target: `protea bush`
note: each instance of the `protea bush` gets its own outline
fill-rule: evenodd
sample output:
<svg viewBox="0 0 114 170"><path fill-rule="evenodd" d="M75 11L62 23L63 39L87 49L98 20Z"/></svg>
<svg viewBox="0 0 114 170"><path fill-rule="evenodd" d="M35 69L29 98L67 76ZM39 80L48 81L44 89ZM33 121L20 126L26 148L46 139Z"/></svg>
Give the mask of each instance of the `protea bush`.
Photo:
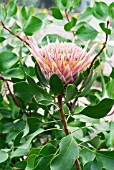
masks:
<svg viewBox="0 0 114 170"><path fill-rule="evenodd" d="M4 4L0 10L0 170L14 170L18 169L23 170L108 170L114 170L114 120L112 115L114 114L114 68L111 62L113 59L111 57L114 50L113 44L114 32L114 1L110 5L108 1L104 2L92 1L90 6L83 12L75 14L74 12L82 1L80 0L54 0L56 6L49 9L48 14L44 14L32 6L26 6L26 4L34 4L35 0L24 1L23 7L18 7L15 0L3 0ZM108 76L104 74L104 70L99 67L104 61L111 65L112 71ZM32 56L34 64L28 63L26 58ZM36 37L40 41L36 42L32 37ZM20 6L22 1L17 1ZM98 75L96 70L100 70ZM107 121L110 116L110 122ZM42 45L47 43L44 47ZM44 3L47 1L41 1Z"/></svg>

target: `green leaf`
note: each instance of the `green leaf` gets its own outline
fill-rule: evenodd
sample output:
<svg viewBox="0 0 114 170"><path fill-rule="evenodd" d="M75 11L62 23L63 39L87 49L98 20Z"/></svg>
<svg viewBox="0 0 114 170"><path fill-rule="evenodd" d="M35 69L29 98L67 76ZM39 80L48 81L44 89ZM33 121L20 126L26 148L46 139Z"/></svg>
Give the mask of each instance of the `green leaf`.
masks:
<svg viewBox="0 0 114 170"><path fill-rule="evenodd" d="M23 143L23 144L18 147L20 149L29 149L30 146L33 139L40 134L45 131L46 130L44 130L40 128L39 129L27 136L27 141Z"/></svg>
<svg viewBox="0 0 114 170"><path fill-rule="evenodd" d="M89 25L85 25L87 26L82 26L77 30L76 35L81 39L85 41L90 40L91 40L95 39L98 33L94 28Z"/></svg>
<svg viewBox="0 0 114 170"><path fill-rule="evenodd" d="M59 9L65 9L65 6L63 5L61 0L54 0L55 4ZM64 2L64 3L66 3ZM65 0L64 0L65 1Z"/></svg>
<svg viewBox="0 0 114 170"><path fill-rule="evenodd" d="M34 168L35 160L37 157L37 155L35 154L31 155L27 158L27 166L25 170L33 170Z"/></svg>
<svg viewBox="0 0 114 170"><path fill-rule="evenodd" d="M103 75L103 71L101 71L101 77L102 89L102 98L105 94L105 80Z"/></svg>
<svg viewBox="0 0 114 170"><path fill-rule="evenodd" d="M110 77L112 78L111 81L113 79L114 81L114 67L112 67L112 71L110 75Z"/></svg>
<svg viewBox="0 0 114 170"><path fill-rule="evenodd" d="M71 84L68 84L66 90L66 97L65 101L66 103L74 98L74 97L78 92L78 91L75 85Z"/></svg>
<svg viewBox="0 0 114 170"><path fill-rule="evenodd" d="M81 72L76 79L73 84L77 87L82 81L83 79L83 74Z"/></svg>
<svg viewBox="0 0 114 170"><path fill-rule="evenodd" d="M4 116L4 117L11 118L12 114L10 110L2 109L0 109L0 114Z"/></svg>
<svg viewBox="0 0 114 170"><path fill-rule="evenodd" d="M88 18L92 18L92 8L91 7L87 7L85 11L82 13L80 13L78 19L81 20L86 20L86 22Z"/></svg>
<svg viewBox="0 0 114 170"><path fill-rule="evenodd" d="M107 115L111 109L114 104L114 100L108 98L104 99L97 104L98 105L90 106L87 107L78 114L82 114L92 118L98 119L103 117Z"/></svg>
<svg viewBox="0 0 114 170"><path fill-rule="evenodd" d="M22 70L19 68L13 68L11 69L7 70L9 71L4 72L4 74L3 74L5 78L14 78L23 79L24 78L24 74Z"/></svg>
<svg viewBox="0 0 114 170"><path fill-rule="evenodd" d="M93 7L93 13L94 17L95 17L100 20L104 20L105 21L108 16L108 7L106 3L102 2L95 2L95 5Z"/></svg>
<svg viewBox="0 0 114 170"><path fill-rule="evenodd" d="M16 0L11 0L8 4L8 9L7 12L9 17L10 15L10 17L15 15L17 12L17 7L15 1Z"/></svg>
<svg viewBox="0 0 114 170"><path fill-rule="evenodd" d="M96 159L93 161L92 160L91 169L92 170L104 170L101 168L103 168L100 162L97 162Z"/></svg>
<svg viewBox="0 0 114 170"><path fill-rule="evenodd" d="M14 53L10 51L3 51L5 52L1 52L0 55L0 71L5 71L9 69L15 64L17 63L18 59L17 55Z"/></svg>
<svg viewBox="0 0 114 170"><path fill-rule="evenodd" d="M103 155L105 156L101 155L100 157L100 155L96 157L97 161L101 163L104 169L109 170L113 169L111 168L114 167L114 158L112 158L108 157L108 152L107 150L107 155ZM102 153L101 152L101 154L102 154ZM114 154L114 153L113 152L113 154Z"/></svg>
<svg viewBox="0 0 114 170"><path fill-rule="evenodd" d="M111 18L114 19L114 2L113 2L109 5L108 9L108 13Z"/></svg>
<svg viewBox="0 0 114 170"><path fill-rule="evenodd" d="M81 158L82 156L83 162L85 165L86 163L94 160L96 156L96 155L89 150L85 148L81 150L80 153Z"/></svg>
<svg viewBox="0 0 114 170"><path fill-rule="evenodd" d="M27 146L26 149L20 148L17 149L11 153L11 158L13 158L18 157L18 158L22 156L27 155L30 149L30 145L27 149Z"/></svg>
<svg viewBox="0 0 114 170"><path fill-rule="evenodd" d="M15 165L16 168L21 169L25 169L26 167L26 163L27 165L26 161L19 161L21 162L17 162Z"/></svg>
<svg viewBox="0 0 114 170"><path fill-rule="evenodd" d="M66 7L68 2L68 0L61 0L62 5Z"/></svg>
<svg viewBox="0 0 114 170"><path fill-rule="evenodd" d="M106 53L109 58L112 57L113 53L113 49L114 47L110 45L106 45ZM113 69L113 68L112 67L112 69ZM114 75L114 74L113 73L113 75Z"/></svg>
<svg viewBox="0 0 114 170"><path fill-rule="evenodd" d="M110 79L110 80L107 85L106 88L107 93L109 97L114 99L114 79Z"/></svg>
<svg viewBox="0 0 114 170"><path fill-rule="evenodd" d="M102 30L107 34L111 34L111 30L108 28L106 28L105 23L101 23L99 24Z"/></svg>
<svg viewBox="0 0 114 170"><path fill-rule="evenodd" d="M98 149L101 143L100 142L100 137L99 136L95 136L95 137L88 141L94 148Z"/></svg>
<svg viewBox="0 0 114 170"><path fill-rule="evenodd" d="M46 99L51 100L52 99L49 93L47 93L46 89L43 88L36 83L33 78L28 75L27 76L27 80L29 84L31 87L31 89L34 93L35 96L36 94L37 100L41 100L45 99L46 101Z"/></svg>
<svg viewBox="0 0 114 170"><path fill-rule="evenodd" d="M15 104L11 96L7 96L9 102L9 106L11 110L12 114L12 118L14 119L18 117L16 116L18 116L20 111L19 107Z"/></svg>
<svg viewBox="0 0 114 170"><path fill-rule="evenodd" d="M34 13L34 6L32 5L30 5L28 9L29 15L33 15Z"/></svg>
<svg viewBox="0 0 114 170"><path fill-rule="evenodd" d="M16 96L20 97L23 101L30 102L32 101L32 97L35 96L36 96L38 101L44 99L46 99L51 100L51 96L47 93L47 91L40 86L36 85L38 84L36 83L35 82L30 76L27 76L27 79L28 83L24 82L19 82L14 84L14 91Z"/></svg>
<svg viewBox="0 0 114 170"><path fill-rule="evenodd" d="M6 39L4 37L0 36L0 43L4 41Z"/></svg>
<svg viewBox="0 0 114 170"><path fill-rule="evenodd" d="M15 83L14 86L14 90L15 96L16 96L20 97L23 101L28 102L30 102L32 99L34 93L32 89L31 88L28 83L24 82L18 82L20 83Z"/></svg>
<svg viewBox="0 0 114 170"><path fill-rule="evenodd" d="M93 84L97 76L97 74L96 72L89 82L88 81L85 87L82 92L80 92L79 96L82 97L86 96L90 91L91 87ZM91 75L90 74L90 76L91 76ZM82 89L82 88L81 87L81 89Z"/></svg>
<svg viewBox="0 0 114 170"><path fill-rule="evenodd" d="M43 13L38 13L34 16L37 16L39 19L44 20L47 16L47 14ZM49 21L50 24L52 21Z"/></svg>
<svg viewBox="0 0 114 170"><path fill-rule="evenodd" d="M41 127L42 123L43 122L39 119L35 117L29 117L31 118L27 118L27 122L29 127L29 132L32 133L36 131L37 129Z"/></svg>
<svg viewBox="0 0 114 170"><path fill-rule="evenodd" d="M0 163L5 162L8 158L8 153L4 152L5 151L0 150Z"/></svg>
<svg viewBox="0 0 114 170"><path fill-rule="evenodd" d="M63 92L64 88L63 84L61 80L57 74L55 73L53 73L50 79L49 84L50 82L50 87L53 93L53 94L58 95Z"/></svg>
<svg viewBox="0 0 114 170"><path fill-rule="evenodd" d="M84 82L83 83L80 89L81 91L85 86L86 88L86 86L90 81L92 79L93 73L93 67L92 67L88 76Z"/></svg>
<svg viewBox="0 0 114 170"><path fill-rule="evenodd" d="M14 146L19 146L21 142L20 142L22 138L23 134L23 130L19 132L16 137L14 141Z"/></svg>
<svg viewBox="0 0 114 170"><path fill-rule="evenodd" d="M23 6L21 10L21 15L26 21L28 19L30 15L27 7L25 6Z"/></svg>
<svg viewBox="0 0 114 170"><path fill-rule="evenodd" d="M36 63L35 66L35 72L37 77L41 84L43 84L45 86L49 85L49 83L46 79L42 72L38 63Z"/></svg>
<svg viewBox="0 0 114 170"><path fill-rule="evenodd" d="M74 164L76 159L78 158L79 154L78 146L72 135L68 135L68 136L63 138L60 143L60 151L55 157L52 161L51 164L51 170L63 170L65 167L65 170L71 170L72 166L73 168L73 164Z"/></svg>
<svg viewBox="0 0 114 170"><path fill-rule="evenodd" d="M40 29L42 25L42 21L38 18L34 16L30 17L29 18L24 26L23 30L25 34L30 35L28 36L32 36L36 31Z"/></svg>
<svg viewBox="0 0 114 170"><path fill-rule="evenodd" d="M14 33L16 33L21 30L21 28L15 21L12 26L11 31Z"/></svg>
<svg viewBox="0 0 114 170"><path fill-rule="evenodd" d="M73 17L72 16L70 23L69 21L66 25L65 23L64 29L67 31L70 31L72 27L74 27L77 21L77 19Z"/></svg>
<svg viewBox="0 0 114 170"><path fill-rule="evenodd" d="M39 155L41 148L42 147L37 147L39 148L32 148L29 153L28 156L33 155Z"/></svg>
<svg viewBox="0 0 114 170"><path fill-rule="evenodd" d="M114 132L113 134L114 130L114 122L110 122L110 130L109 143L112 148L114 145Z"/></svg>
<svg viewBox="0 0 114 170"><path fill-rule="evenodd" d="M6 12L7 12L6 8L1 8L0 11L0 20L3 21L4 21L4 20L6 16Z"/></svg>
<svg viewBox="0 0 114 170"><path fill-rule="evenodd" d="M82 0L72 0L72 3L73 7L76 7L80 5L81 1Z"/></svg>
<svg viewBox="0 0 114 170"><path fill-rule="evenodd" d="M58 9L60 8L55 7L51 7L50 9L52 12L52 16L56 19L61 19L59 20L63 19L63 16L60 10Z"/></svg>
<svg viewBox="0 0 114 170"><path fill-rule="evenodd" d="M55 154L56 150L55 146L54 146L50 143L48 143L41 149L40 154L40 155L47 156Z"/></svg>
<svg viewBox="0 0 114 170"><path fill-rule="evenodd" d="M50 170L50 164L53 157L52 155L48 155L50 156L43 157L40 159L37 165L34 169L35 170Z"/></svg>
<svg viewBox="0 0 114 170"><path fill-rule="evenodd" d="M113 158L114 160L114 151L99 151L97 149L95 153L102 156L103 157Z"/></svg>

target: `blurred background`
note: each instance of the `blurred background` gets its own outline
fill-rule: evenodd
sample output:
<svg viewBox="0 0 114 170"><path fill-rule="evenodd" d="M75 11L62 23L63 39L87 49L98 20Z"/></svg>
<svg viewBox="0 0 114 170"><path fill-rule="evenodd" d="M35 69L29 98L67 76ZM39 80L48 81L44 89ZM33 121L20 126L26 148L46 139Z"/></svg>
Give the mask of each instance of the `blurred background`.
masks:
<svg viewBox="0 0 114 170"><path fill-rule="evenodd" d="M36 8L42 8L40 9L49 8L51 7L56 5L55 4L54 0L16 0L17 4L17 5L21 6L23 5L27 6L32 5ZM87 6L92 6L95 1L96 0L81 0L80 2L80 6L76 8L74 12L80 12L84 10ZM102 0L102 3L103 1L108 4L109 4L114 1L114 0ZM7 3L10 1L8 0L0 0L0 3L4 3L3 2ZM97 1L101 1L101 0L97 0Z"/></svg>

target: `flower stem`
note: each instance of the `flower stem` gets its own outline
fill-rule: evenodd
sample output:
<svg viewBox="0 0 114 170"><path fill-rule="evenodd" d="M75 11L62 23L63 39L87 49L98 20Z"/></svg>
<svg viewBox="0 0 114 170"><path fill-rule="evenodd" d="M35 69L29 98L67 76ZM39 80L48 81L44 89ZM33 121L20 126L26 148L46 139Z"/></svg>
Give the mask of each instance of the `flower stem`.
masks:
<svg viewBox="0 0 114 170"><path fill-rule="evenodd" d="M92 61L90 66L89 67L87 71L87 75L85 79L87 78L94 63L100 54L102 53L106 46L108 39L108 34L106 32L105 42L104 42L102 47L100 51L99 51L97 55L96 53L96 55ZM108 19L107 24L107 29L109 27L110 21Z"/></svg>
<svg viewBox="0 0 114 170"><path fill-rule="evenodd" d="M1 75L0 76L0 80L5 81L5 82L7 86L7 90L8 88L9 93L11 96L14 102L20 110L20 112L23 116L24 113L21 107L20 106L20 105L14 95L11 90L8 82L12 82L10 81L12 80L6 79Z"/></svg>
<svg viewBox="0 0 114 170"><path fill-rule="evenodd" d="M58 105L60 109L61 120L64 127L64 131L66 135L69 135L71 133L68 131L67 124L67 123L65 115L62 104L62 99L63 95L61 93L58 97Z"/></svg>
<svg viewBox="0 0 114 170"><path fill-rule="evenodd" d="M80 164L78 159L76 159L75 163L76 167L76 170L81 170Z"/></svg>
<svg viewBox="0 0 114 170"><path fill-rule="evenodd" d="M70 134L72 132L68 131L68 130L66 117L64 111L62 103L62 100L63 94L60 94L58 97L58 105L60 109L61 120L64 128L64 133L65 131L66 136ZM75 162L76 168L76 170L81 170L80 164L77 158Z"/></svg>
<svg viewBox="0 0 114 170"><path fill-rule="evenodd" d="M10 29L6 27L4 23L1 21L2 27L6 30L11 34L19 39L24 43L29 46L29 44L26 40L22 39L19 35L13 33Z"/></svg>
<svg viewBox="0 0 114 170"><path fill-rule="evenodd" d="M66 8L65 11L65 15L68 22L70 22L69 16ZM72 31L74 37L75 37L75 33L76 32Z"/></svg>

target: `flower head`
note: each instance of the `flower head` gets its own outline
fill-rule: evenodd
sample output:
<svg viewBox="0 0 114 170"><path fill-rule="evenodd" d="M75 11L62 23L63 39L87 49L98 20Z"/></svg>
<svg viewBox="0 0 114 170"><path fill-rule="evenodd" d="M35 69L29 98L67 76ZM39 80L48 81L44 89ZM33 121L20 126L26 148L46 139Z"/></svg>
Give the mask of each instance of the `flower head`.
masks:
<svg viewBox="0 0 114 170"><path fill-rule="evenodd" d="M58 38L55 43L50 43L48 39L48 45L43 46L42 48L38 48L36 42L32 43L33 42L29 42L30 50L32 54L40 66L42 71L45 76L47 80L49 80L52 74L55 73L60 77L64 85L66 85L70 83L73 83L76 78L77 78L78 74L87 68L88 64L91 63L92 59L93 59L92 54L95 49L96 49L97 45L96 43L92 48L91 48L89 52L86 52L88 44L88 41L86 44L85 48L83 49L75 44L71 42L60 42L59 43Z"/></svg>

